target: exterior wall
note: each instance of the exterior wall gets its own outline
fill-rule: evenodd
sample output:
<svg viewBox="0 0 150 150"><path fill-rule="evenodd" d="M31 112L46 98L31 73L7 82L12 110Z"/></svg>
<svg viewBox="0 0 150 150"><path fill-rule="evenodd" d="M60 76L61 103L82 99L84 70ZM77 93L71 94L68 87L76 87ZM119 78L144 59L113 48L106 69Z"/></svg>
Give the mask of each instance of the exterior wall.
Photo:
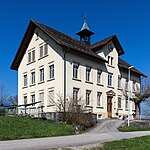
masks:
<svg viewBox="0 0 150 150"><path fill-rule="evenodd" d="M101 61L95 60L87 56L81 55L74 52L68 51L66 55L66 86L67 99L72 96L73 92L73 88L78 88L79 90L78 97L81 97L85 105L86 95L86 90L91 90L90 100L90 104L85 109L92 108L92 112L96 114L99 119L108 118L107 105L107 98L112 91L115 93L112 96L112 117L116 117L121 118L125 115L127 115L127 108L125 108L126 99L123 93L126 89L125 88L126 80L128 77L128 72L118 69L118 54L116 49L112 42L108 43L103 49L97 50L97 54L101 56L108 61L108 57L112 58L112 64L105 63ZM44 112L52 112L56 111L56 107L48 107L49 99L48 94L49 90L54 90L54 98L55 102L58 98L57 94L61 93L63 96L64 84L64 67L63 52L62 47L56 44L53 40L38 29L36 29L34 34L27 49L18 69L18 105L24 105L24 96L27 96L27 103L31 103L31 95L35 93L35 102L40 101L39 96L39 92L44 92L44 104L38 103L33 107L38 107L44 105ZM39 45L44 43L48 43L48 55L42 58L39 58ZM140 87L140 77L133 74L131 74L130 86L133 87L133 80L136 84L139 89ZM73 79L73 64L75 63L79 64L79 70L78 68L79 75L78 79ZM35 62L28 64L28 52L33 51L31 50L35 49ZM49 65L54 63L54 79L49 80ZM87 66L91 68L90 74L91 78L90 82L86 82L86 68ZM44 68L44 82L39 82L40 75L39 74L39 70L41 67ZM102 70L101 77L101 83L97 85L97 70ZM31 86L31 73L34 69L35 73L35 84ZM130 104L130 113L131 117L134 112L135 107L133 101ZM108 87L108 73L112 73L112 85ZM101 92L101 97L100 106L97 105L97 92ZM26 87L24 87L24 74L27 74L27 79L28 83ZM118 88L118 76L122 77L121 78L121 86L122 87ZM118 97L122 98L121 99L121 108L118 108ZM131 87L131 95L134 96L134 91ZM110 43L112 47L112 50L108 49ZM36 32L38 34L38 38L37 36ZM32 107L34 106L30 106L28 107Z"/></svg>
<svg viewBox="0 0 150 150"><path fill-rule="evenodd" d="M26 94L27 98L27 103L31 103L31 94L35 93L35 102L39 101L39 94L42 90L44 93L44 111L52 111L56 110L51 108L53 107L47 107L48 103L48 91L52 89L54 89L54 97L58 97L56 93L62 92L63 90L63 78L62 74L63 70L63 63L61 55L62 55L62 48L58 45L55 42L42 32L36 28L35 33L39 32L38 33L38 39L36 34L34 34L28 47L19 67L18 72L18 96L19 102L18 100L18 105L20 105L24 104L24 97ZM44 42L48 43L48 55L42 58L39 58L39 45ZM35 50L35 62L28 64L28 52L34 48ZM51 63L54 64L54 79L50 80L49 79L49 66ZM44 82L40 82L39 79L39 70L42 66L44 69ZM31 74L32 70L35 70L35 84L31 86ZM26 87L24 87L24 79L23 75L27 73L27 81L28 83ZM37 107L41 105L40 103L35 105ZM28 107L32 107L34 106L30 106Z"/></svg>

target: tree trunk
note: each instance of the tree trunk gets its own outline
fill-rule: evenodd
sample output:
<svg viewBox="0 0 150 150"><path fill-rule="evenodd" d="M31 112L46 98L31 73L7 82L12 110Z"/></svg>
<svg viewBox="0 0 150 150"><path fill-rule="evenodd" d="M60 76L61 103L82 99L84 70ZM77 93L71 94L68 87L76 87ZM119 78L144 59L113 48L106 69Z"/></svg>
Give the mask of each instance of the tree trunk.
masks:
<svg viewBox="0 0 150 150"><path fill-rule="evenodd" d="M140 114L140 110L139 105L138 103L135 103L135 119L139 119Z"/></svg>

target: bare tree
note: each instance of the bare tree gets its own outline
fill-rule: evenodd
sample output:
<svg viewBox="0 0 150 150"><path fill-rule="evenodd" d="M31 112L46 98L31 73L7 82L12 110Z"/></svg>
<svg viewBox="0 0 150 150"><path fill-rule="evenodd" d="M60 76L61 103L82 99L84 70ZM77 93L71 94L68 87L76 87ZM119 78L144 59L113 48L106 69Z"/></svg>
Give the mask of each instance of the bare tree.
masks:
<svg viewBox="0 0 150 150"><path fill-rule="evenodd" d="M85 113L85 105L84 100L81 99L83 98L76 99L76 100L71 97L68 97L67 101L66 99L65 113L64 110L64 101L63 96L59 94L57 94L58 97L57 101L56 101L50 97L49 96L49 100L50 106L55 107L56 111L61 112L63 120L63 121L67 121L66 122L73 125L74 126L87 127L93 125L92 119L92 115L88 113Z"/></svg>
<svg viewBox="0 0 150 150"><path fill-rule="evenodd" d="M6 102L8 95L6 90L4 86L0 86L0 103L2 103Z"/></svg>
<svg viewBox="0 0 150 150"><path fill-rule="evenodd" d="M135 117L136 119L140 119L141 111L141 102L143 102L147 100L150 96L150 85L148 81L144 81L146 82L143 82L141 86L141 90L138 88L136 88L135 92L134 90L134 94L132 94L130 100L134 102L135 106ZM130 91L123 91L123 94L127 100L128 97L128 92Z"/></svg>
<svg viewBox="0 0 150 150"><path fill-rule="evenodd" d="M7 101L9 104L16 105L18 104L18 95L14 95L16 96L10 96Z"/></svg>

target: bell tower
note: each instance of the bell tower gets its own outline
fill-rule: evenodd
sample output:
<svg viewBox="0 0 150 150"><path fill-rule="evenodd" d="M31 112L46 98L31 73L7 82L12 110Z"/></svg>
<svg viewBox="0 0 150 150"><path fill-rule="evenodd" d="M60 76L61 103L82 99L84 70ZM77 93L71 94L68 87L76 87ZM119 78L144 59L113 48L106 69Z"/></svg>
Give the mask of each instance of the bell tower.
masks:
<svg viewBox="0 0 150 150"><path fill-rule="evenodd" d="M96 33L92 32L92 30L91 32L88 26L86 21L86 17L85 17L83 25L80 31L76 33L76 34L80 36L80 41L84 42L85 44L90 45L90 36Z"/></svg>

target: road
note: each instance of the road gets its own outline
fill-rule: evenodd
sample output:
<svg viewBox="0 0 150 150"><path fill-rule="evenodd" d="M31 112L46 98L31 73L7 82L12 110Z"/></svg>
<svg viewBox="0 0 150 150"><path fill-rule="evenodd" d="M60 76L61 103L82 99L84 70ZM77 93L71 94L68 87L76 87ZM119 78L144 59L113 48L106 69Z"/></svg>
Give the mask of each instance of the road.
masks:
<svg viewBox="0 0 150 150"><path fill-rule="evenodd" d="M104 120L106 121L102 121L102 123L98 123L98 125L94 128L86 133L85 133L78 135L65 136L55 137L40 138L34 139L13 140L11 141L0 141L0 150L47 150L51 148L67 147L76 146L80 146L88 144L101 143L105 143L103 142L118 140L123 139L127 139L141 136L150 135L150 131L129 132L119 132L118 133L117 128L122 122L121 120Z"/></svg>

